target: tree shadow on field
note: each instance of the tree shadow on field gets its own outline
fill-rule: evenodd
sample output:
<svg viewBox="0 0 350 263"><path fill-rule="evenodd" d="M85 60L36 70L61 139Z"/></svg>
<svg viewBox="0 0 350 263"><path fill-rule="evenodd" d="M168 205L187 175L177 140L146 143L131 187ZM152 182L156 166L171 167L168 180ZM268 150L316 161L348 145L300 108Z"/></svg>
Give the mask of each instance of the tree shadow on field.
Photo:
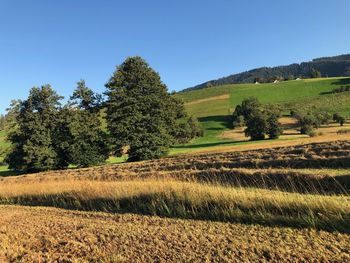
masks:
<svg viewBox="0 0 350 263"><path fill-rule="evenodd" d="M217 142L209 143L205 143L189 145L184 145L174 146L171 148L178 149L193 149L209 147L219 146L232 145L240 144L248 141L233 141L232 140L228 141Z"/></svg>
<svg viewBox="0 0 350 263"><path fill-rule="evenodd" d="M348 86L350 85L350 78L341 78L343 79L339 79L333 82L331 82L331 85L335 85L339 87ZM332 90L319 93L321 94L319 95L327 95L334 94L333 88Z"/></svg>
<svg viewBox="0 0 350 263"><path fill-rule="evenodd" d="M296 208L291 207L287 209L286 213L272 205L267 205L260 207L258 203L255 207L241 205L228 207L227 203L216 200L207 200L202 204L179 198L176 193L152 193L120 198L80 198L71 193L66 193L47 195L27 195L0 200L1 204L32 206L47 206L72 210L91 211L100 211L119 214L132 213L141 215L158 216L162 217L199 220L205 220L223 222L250 224L258 224L268 226L274 226L300 228L315 228L320 230L335 231L346 233L350 233L350 222L341 217L331 216L329 218L308 209ZM350 215L344 214L345 218Z"/></svg>
<svg viewBox="0 0 350 263"><path fill-rule="evenodd" d="M0 171L0 178L3 177L17 176L21 174L20 173L12 170L2 170L4 171Z"/></svg>
<svg viewBox="0 0 350 263"><path fill-rule="evenodd" d="M350 78L341 78L343 79L339 79L331 83L333 85L339 85L337 86L342 85L350 85Z"/></svg>
<svg viewBox="0 0 350 263"><path fill-rule="evenodd" d="M229 115L215 115L217 116L212 116L202 117L198 118L198 121L205 125L205 123L211 122L215 122L219 124L225 128L229 129L230 127L231 129L230 119L231 121L231 116ZM209 128L206 130L219 130L223 128L218 127L214 127L216 128Z"/></svg>

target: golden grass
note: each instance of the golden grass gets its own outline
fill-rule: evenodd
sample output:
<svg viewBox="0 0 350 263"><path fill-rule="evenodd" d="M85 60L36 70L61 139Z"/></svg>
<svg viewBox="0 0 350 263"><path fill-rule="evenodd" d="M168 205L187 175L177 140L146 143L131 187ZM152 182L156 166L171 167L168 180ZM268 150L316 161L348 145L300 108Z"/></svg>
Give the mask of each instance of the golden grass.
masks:
<svg viewBox="0 0 350 263"><path fill-rule="evenodd" d="M95 181L62 181L37 183L33 185L26 183L4 184L0 185L0 201L5 204L42 205L73 209L119 212L128 212L175 217L236 222L258 223L272 225L284 225L300 227L314 227L322 229L346 231L346 227L350 230L350 201L348 196L329 196L300 194L250 188L238 188L196 183L173 181L146 181L103 182Z"/></svg>
<svg viewBox="0 0 350 263"><path fill-rule="evenodd" d="M0 179L0 223L0 261L17 261L34 262L53 261L76 262L124 262L145 262L164 261L171 262L194 261L226 262L243 261L308 261L312 260L345 262L350 260L350 177L349 166L350 141L337 141L325 143L241 152L230 152L172 157L158 160L61 171L55 171L4 178ZM31 206L42 206L68 209L36 208ZM68 210L84 210L93 212L86 213Z"/></svg>

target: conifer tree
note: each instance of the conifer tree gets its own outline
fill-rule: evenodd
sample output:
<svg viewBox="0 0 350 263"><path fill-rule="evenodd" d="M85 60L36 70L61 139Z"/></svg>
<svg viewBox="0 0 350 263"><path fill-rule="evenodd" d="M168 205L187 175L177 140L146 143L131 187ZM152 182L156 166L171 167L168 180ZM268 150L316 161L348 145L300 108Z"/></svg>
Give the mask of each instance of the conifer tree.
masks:
<svg viewBox="0 0 350 263"><path fill-rule="evenodd" d="M86 87L85 82L82 80L77 83L78 85L70 99L70 104L63 108L60 113L59 124L56 130L56 146L58 158L61 166L65 166L71 164L77 165L79 167L85 167L103 163L108 158L109 152L106 133L101 130L99 96L93 92L90 88Z"/></svg>
<svg viewBox="0 0 350 263"><path fill-rule="evenodd" d="M161 80L159 74L152 69L142 57L128 57L116 70L106 85L108 98L107 103L107 121L108 129L113 141L116 152L128 145L129 161L135 161L149 159L158 158L167 154L170 145L174 144L177 140L174 131L179 128L177 121L186 115L183 108L183 105L169 94L165 85Z"/></svg>
<svg viewBox="0 0 350 263"><path fill-rule="evenodd" d="M35 87L31 89L28 99L14 104L12 110L12 114L15 118L16 124L10 132L8 138L12 145L10 151L5 159L11 169L29 172L33 172L53 169L57 168L57 156L53 144L53 133L56 123L59 110L61 98L48 84L39 88Z"/></svg>

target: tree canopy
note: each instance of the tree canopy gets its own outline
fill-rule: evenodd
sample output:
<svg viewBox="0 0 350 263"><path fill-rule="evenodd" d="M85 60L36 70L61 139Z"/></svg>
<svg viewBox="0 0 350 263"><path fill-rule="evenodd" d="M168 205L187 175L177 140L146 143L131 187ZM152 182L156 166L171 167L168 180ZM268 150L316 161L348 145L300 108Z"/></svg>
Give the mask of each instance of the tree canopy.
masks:
<svg viewBox="0 0 350 263"><path fill-rule="evenodd" d="M119 66L106 85L108 98L106 103L107 107L107 121L108 129L117 152L121 151L123 147L129 146L128 156L130 161L142 160L163 157L168 151L170 146L179 141L178 135L184 134L178 131L184 127L180 124L180 120L187 117L183 104L168 93L166 85L161 80L159 74L152 69L145 60L140 57L129 57ZM189 131L189 137L192 138L193 132Z"/></svg>

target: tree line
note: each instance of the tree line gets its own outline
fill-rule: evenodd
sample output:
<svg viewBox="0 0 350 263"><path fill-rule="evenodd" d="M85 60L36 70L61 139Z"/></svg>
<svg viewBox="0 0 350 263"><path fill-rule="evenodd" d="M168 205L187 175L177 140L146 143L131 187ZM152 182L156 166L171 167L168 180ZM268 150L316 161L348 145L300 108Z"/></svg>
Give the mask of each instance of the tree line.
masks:
<svg viewBox="0 0 350 263"><path fill-rule="evenodd" d="M195 137L202 135L202 130L196 118L187 115L183 102L175 98L168 93L166 85L161 81L159 74L152 69L145 60L140 57L129 57L117 68L105 86L107 90L104 96L94 93L83 80L79 81L75 90L67 103L62 104L62 97L49 85L32 88L27 99L20 101L13 101L8 111L8 139L11 143L11 147L5 159L10 169L27 172L33 172L56 169L63 169L71 165L84 167L103 163L111 155L119 156L127 153L129 161L137 161L162 157L168 153L170 146L179 143L185 143Z"/></svg>
<svg viewBox="0 0 350 263"><path fill-rule="evenodd" d="M263 67L240 73L221 78L215 80L211 80L201 84L184 90L185 91L230 84L249 83L256 83L254 82L267 83L277 80L281 81L284 80L292 80L298 78L317 78L322 76L329 77L350 76L350 54L338 56L321 58L315 59L309 62L305 62L298 64L296 63L285 66L271 67Z"/></svg>

